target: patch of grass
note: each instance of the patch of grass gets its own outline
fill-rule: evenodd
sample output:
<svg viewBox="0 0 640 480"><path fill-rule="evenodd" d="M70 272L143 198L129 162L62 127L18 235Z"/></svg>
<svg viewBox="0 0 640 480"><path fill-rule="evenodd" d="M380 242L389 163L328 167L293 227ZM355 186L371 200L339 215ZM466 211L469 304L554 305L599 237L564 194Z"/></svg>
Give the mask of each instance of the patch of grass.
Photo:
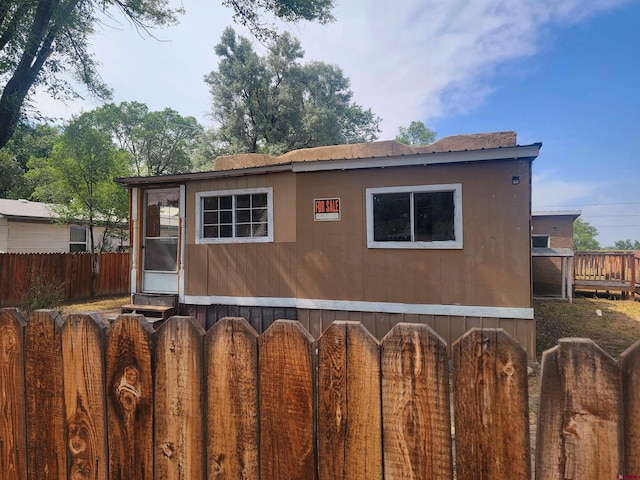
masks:
<svg viewBox="0 0 640 480"><path fill-rule="evenodd" d="M122 305L130 303L130 295L118 295L116 296L111 296L94 299L87 299L74 301L73 303L67 303L62 306L62 313L78 312L81 311L83 312L102 313L114 310L118 310Z"/></svg>
<svg viewBox="0 0 640 480"><path fill-rule="evenodd" d="M537 325L537 355L540 360L543 351L555 346L559 338L568 337L577 337L590 338L608 353L616 357L640 338L640 302L628 300L611 300L600 298L577 297L572 304L556 300L534 300L534 308Z"/></svg>

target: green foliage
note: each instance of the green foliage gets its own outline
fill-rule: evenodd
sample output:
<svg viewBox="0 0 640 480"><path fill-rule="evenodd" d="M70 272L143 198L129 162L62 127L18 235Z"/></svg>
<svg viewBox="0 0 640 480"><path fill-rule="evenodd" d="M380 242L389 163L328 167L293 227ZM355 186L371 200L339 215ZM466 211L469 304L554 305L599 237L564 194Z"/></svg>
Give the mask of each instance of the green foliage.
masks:
<svg viewBox="0 0 640 480"><path fill-rule="evenodd" d="M73 82L83 84L90 94L101 100L110 98L112 92L101 79L97 69L98 64L90 49L90 37L105 18L116 19L121 16L141 33L151 36L152 29L175 24L183 8L168 0L26 0L11 1L3 0L0 4L0 82L4 85L0 95L0 149L7 143L20 119L23 109L34 86L42 86L51 97L59 99L76 98L80 96L74 88ZM222 0L222 4L234 10L234 20L246 26L259 37L274 35L275 27L263 22L263 13L269 13L284 21L310 20L325 23L333 20L331 13L334 0Z"/></svg>
<svg viewBox="0 0 640 480"><path fill-rule="evenodd" d="M627 239L625 240L619 240L614 243L614 247L613 248L617 250L640 250L640 241L637 240L633 241L631 239Z"/></svg>
<svg viewBox="0 0 640 480"><path fill-rule="evenodd" d="M408 127L400 126L398 135L395 137L396 141L413 146L418 146L427 145L433 143L437 135L437 133L426 127L422 121L412 121Z"/></svg>
<svg viewBox="0 0 640 480"><path fill-rule="evenodd" d="M33 191L33 187L24 177L30 157L45 157L49 155L59 135L58 129L46 124L32 125L21 123L17 128L12 138L0 151L0 198L9 198L14 199L30 197Z"/></svg>
<svg viewBox="0 0 640 480"><path fill-rule="evenodd" d="M115 17L117 10L140 31L148 33L152 28L161 27L175 23L182 9L173 7L165 0L125 1L111 0L23 0L0 3L0 78L4 84L0 97L0 148L7 143L20 119L23 107L33 86L42 86L52 98L67 99L80 97L73 87L72 81L82 83L90 93L100 99L110 98L111 93L98 74L96 61L90 51L90 38L102 16Z"/></svg>
<svg viewBox="0 0 640 480"><path fill-rule="evenodd" d="M37 184L33 197L39 200L55 204L60 223L82 223L88 225L90 242L90 251L94 256L92 260L92 278L98 274L100 254L105 246L104 240L128 218L128 194L113 181L114 177L127 175L130 171L129 166L128 155L114 147L109 136L96 128L94 116L90 112L73 118L68 124L49 157L40 159L32 158L29 163L30 170L26 175ZM96 238L95 227L104 227L104 233L101 239Z"/></svg>
<svg viewBox="0 0 640 480"><path fill-rule="evenodd" d="M587 222L579 218L573 222L573 229L574 249L579 251L594 250L598 250L601 248L599 243L595 238L599 233L597 229Z"/></svg>
<svg viewBox="0 0 640 480"><path fill-rule="evenodd" d="M234 21L250 29L259 38L273 37L275 33L275 25L266 23L263 16L263 11L270 11L275 17L288 22L296 22L301 20L314 21L324 24L335 20L331 13L333 6L333 0L271 0L267 1L261 0L223 0L222 4L234 9Z"/></svg>
<svg viewBox="0 0 640 480"><path fill-rule="evenodd" d="M145 104L137 102L124 102L119 105L108 104L91 112L96 128L109 134L119 148L129 154L134 168L134 174L140 176L182 173L192 170L191 157L196 147L196 143L203 130L194 117L183 117L174 110L167 108L161 111L150 112Z"/></svg>
<svg viewBox="0 0 640 480"><path fill-rule="evenodd" d="M349 88L349 81L338 67L320 62L300 63L304 53L298 40L285 33L270 43L266 56L260 57L254 50L248 39L236 35L232 28L227 28L215 50L220 59L218 69L205 77L212 95L212 117L221 124L215 136L226 153L262 153L277 154L300 148L376 140L380 119L370 111L352 102L352 93Z"/></svg>

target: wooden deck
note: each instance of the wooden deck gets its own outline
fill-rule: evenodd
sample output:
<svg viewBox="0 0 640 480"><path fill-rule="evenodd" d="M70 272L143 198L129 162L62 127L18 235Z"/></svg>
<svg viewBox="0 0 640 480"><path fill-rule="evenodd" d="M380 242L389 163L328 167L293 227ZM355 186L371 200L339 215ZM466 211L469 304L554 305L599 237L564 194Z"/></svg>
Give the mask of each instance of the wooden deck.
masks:
<svg viewBox="0 0 640 480"><path fill-rule="evenodd" d="M574 268L573 287L574 291L585 290L599 292L619 293L625 298L640 295L640 256L638 252L576 252L574 258Z"/></svg>

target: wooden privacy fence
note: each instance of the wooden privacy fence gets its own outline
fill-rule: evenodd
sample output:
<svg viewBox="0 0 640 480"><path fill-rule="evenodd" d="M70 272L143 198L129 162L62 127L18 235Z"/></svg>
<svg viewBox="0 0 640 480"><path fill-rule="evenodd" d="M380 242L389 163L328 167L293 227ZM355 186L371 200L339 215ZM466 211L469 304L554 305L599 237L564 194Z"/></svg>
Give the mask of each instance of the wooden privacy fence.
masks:
<svg viewBox="0 0 640 480"><path fill-rule="evenodd" d="M121 315L108 327L98 316L71 314L64 321L55 311L35 311L26 323L15 309L1 309L0 314L0 479L29 479L234 479L288 480L361 479L530 479L531 471L526 354L502 329L473 329L454 343L451 374L444 342L425 324L398 324L380 343L358 322L334 322L316 342L298 322L279 320L260 336L242 318L224 318L206 332L190 317L172 317L154 332L143 316ZM543 355L535 472L538 479L619 479L640 475L640 363L637 343L615 361L590 341L566 339Z"/></svg>
<svg viewBox="0 0 640 480"><path fill-rule="evenodd" d="M0 306L15 305L21 305L23 300L30 290L36 288L45 289L54 286L61 286L63 300L69 300L89 297L91 284L91 255L87 253L2 254L0 256ZM101 254L100 272L96 280L96 296L128 293L130 276L129 253L114 253L110 252Z"/></svg>

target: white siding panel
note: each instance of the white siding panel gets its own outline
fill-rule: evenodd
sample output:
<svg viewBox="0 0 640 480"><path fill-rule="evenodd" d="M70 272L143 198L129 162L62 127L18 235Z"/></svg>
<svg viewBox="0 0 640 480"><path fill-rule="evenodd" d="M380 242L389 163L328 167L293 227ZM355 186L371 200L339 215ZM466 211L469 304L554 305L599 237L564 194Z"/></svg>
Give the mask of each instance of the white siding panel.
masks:
<svg viewBox="0 0 640 480"><path fill-rule="evenodd" d="M0 218L0 253L8 253L8 222L6 218Z"/></svg>
<svg viewBox="0 0 640 480"><path fill-rule="evenodd" d="M24 222L9 222L9 228L8 253L63 253L69 251L69 227L53 224L48 224Z"/></svg>

